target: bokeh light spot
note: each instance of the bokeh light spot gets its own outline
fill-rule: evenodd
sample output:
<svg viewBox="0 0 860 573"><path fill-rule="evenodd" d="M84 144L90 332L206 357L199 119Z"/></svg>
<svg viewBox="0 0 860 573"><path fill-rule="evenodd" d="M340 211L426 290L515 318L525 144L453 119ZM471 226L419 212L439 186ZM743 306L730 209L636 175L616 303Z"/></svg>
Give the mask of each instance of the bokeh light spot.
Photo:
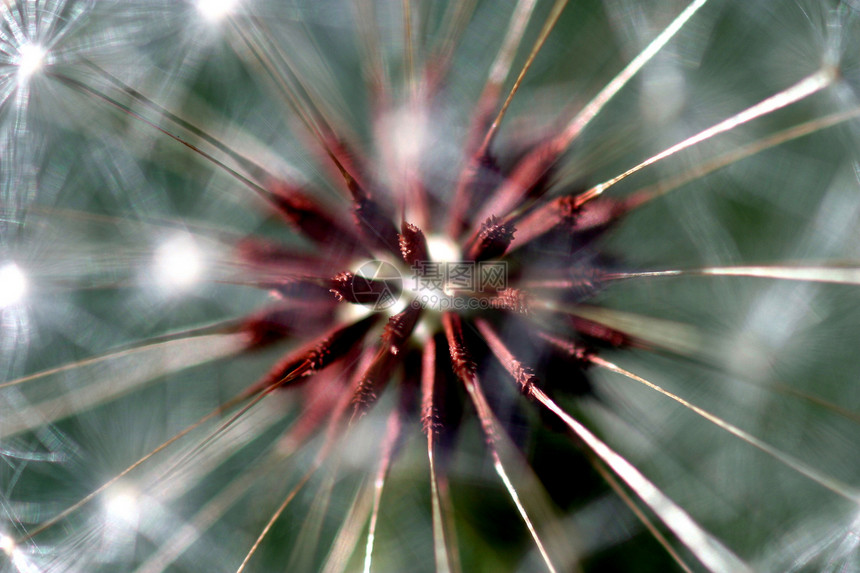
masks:
<svg viewBox="0 0 860 573"><path fill-rule="evenodd" d="M32 43L25 43L19 49L19 54L17 62L18 68L19 79L25 80L42 68L47 52L42 46Z"/></svg>
<svg viewBox="0 0 860 573"><path fill-rule="evenodd" d="M129 492L125 491L112 494L105 501L104 507L110 519L116 522L131 524L136 524L139 513L139 505L137 496Z"/></svg>
<svg viewBox="0 0 860 573"><path fill-rule="evenodd" d="M10 556L14 550L16 546L15 542L13 538L7 535L2 535L0 538L0 551L1 551Z"/></svg>
<svg viewBox="0 0 860 573"><path fill-rule="evenodd" d="M195 242L189 237L182 235L172 238L161 245L157 250L155 256L156 278L159 284L164 288L183 289L190 287L200 278L203 268L203 257Z"/></svg>
<svg viewBox="0 0 860 573"><path fill-rule="evenodd" d="M197 7L201 14L208 20L214 22L220 20L229 14L235 7L239 0L197 0Z"/></svg>
<svg viewBox="0 0 860 573"><path fill-rule="evenodd" d="M27 280L24 274L16 264L12 263L8 263L0 268L0 309L16 304L21 301L26 293L27 287Z"/></svg>

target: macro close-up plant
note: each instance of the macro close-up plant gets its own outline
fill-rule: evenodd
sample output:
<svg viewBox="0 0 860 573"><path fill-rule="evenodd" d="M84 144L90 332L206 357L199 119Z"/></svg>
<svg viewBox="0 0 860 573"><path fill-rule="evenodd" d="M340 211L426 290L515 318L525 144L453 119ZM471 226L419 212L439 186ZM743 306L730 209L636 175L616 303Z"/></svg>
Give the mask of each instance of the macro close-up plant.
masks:
<svg viewBox="0 0 860 573"><path fill-rule="evenodd" d="M3 572L482 571L860 571L860 364L855 347L860 333L860 89L858 5L836 0L459 0L5 0L0 6L0 566Z"/></svg>

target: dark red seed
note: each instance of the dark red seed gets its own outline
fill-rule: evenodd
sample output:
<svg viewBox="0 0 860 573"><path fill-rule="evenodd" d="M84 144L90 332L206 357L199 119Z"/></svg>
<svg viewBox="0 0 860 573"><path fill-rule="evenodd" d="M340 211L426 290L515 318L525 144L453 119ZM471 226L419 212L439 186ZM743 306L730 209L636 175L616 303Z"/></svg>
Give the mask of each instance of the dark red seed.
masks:
<svg viewBox="0 0 860 573"><path fill-rule="evenodd" d="M481 319L476 319L475 324L491 351L509 374L513 377L520 389L525 394L530 394L537 381L533 369L525 365L519 361L499 337L489 323L485 320Z"/></svg>
<svg viewBox="0 0 860 573"><path fill-rule="evenodd" d="M376 305L385 297L396 296L400 291L401 286L400 281L379 280L366 277L346 271L338 274L330 280L330 290L338 301L346 302L355 304Z"/></svg>
<svg viewBox="0 0 860 573"><path fill-rule="evenodd" d="M555 140L551 139L536 146L522 158L511 173L495 191L481 210L477 218L478 221L483 221L493 215L503 218L507 217L512 210L526 199L540 197L546 190L546 184L563 150L559 146Z"/></svg>
<svg viewBox="0 0 860 573"><path fill-rule="evenodd" d="M480 230L473 240L468 250L467 259L477 261L482 261L499 257L504 255L512 241L516 230L513 224L509 222L505 223L499 221L495 216L492 216L482 223Z"/></svg>
<svg viewBox="0 0 860 573"><path fill-rule="evenodd" d="M396 365L404 346L416 325L422 309L417 306L410 306L402 312L390 317L379 342L378 350L372 361L362 374L353 395L353 420L363 416L375 402L381 392L387 384Z"/></svg>
<svg viewBox="0 0 860 573"><path fill-rule="evenodd" d="M284 386L305 378L326 367L343 357L359 343L376 319L378 315L371 315L361 320L332 330L299 349L291 352L274 366L251 390L267 389L274 386Z"/></svg>
<svg viewBox="0 0 860 573"><path fill-rule="evenodd" d="M355 199L353 210L355 222L365 242L374 250L391 253L399 257L400 249L398 232L389 214L375 201L366 196Z"/></svg>
<svg viewBox="0 0 860 573"><path fill-rule="evenodd" d="M401 255L403 259L408 265L413 266L429 259L428 250L425 236L421 230L416 226L404 221L401 226L401 232L399 236L399 243Z"/></svg>
<svg viewBox="0 0 860 573"><path fill-rule="evenodd" d="M329 214L330 210L326 208L300 189L288 185L282 182L278 182L270 185L273 201L284 218L303 234L311 239L317 244L323 246L349 247L352 251L359 246L355 235L345 222L337 219Z"/></svg>
<svg viewBox="0 0 860 573"><path fill-rule="evenodd" d="M308 305L304 304L296 306L278 306L255 313L245 319L240 328L250 335L249 348L258 348L278 341L293 335L307 335L310 326L311 332L324 327L329 323L331 316L331 309L329 305Z"/></svg>

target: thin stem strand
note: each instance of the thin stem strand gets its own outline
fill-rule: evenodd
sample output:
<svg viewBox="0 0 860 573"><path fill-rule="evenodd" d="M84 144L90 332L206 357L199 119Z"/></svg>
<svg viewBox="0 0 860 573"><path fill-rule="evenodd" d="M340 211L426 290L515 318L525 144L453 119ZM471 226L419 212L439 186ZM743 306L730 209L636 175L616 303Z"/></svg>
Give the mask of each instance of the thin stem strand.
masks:
<svg viewBox="0 0 860 573"><path fill-rule="evenodd" d="M558 21L569 0L556 0L554 5L529 55L502 106L490 127L481 145L476 153L477 157L486 155L497 133L503 119L526 74ZM515 17L521 15L517 13ZM500 65L504 65L503 61Z"/></svg>
<svg viewBox="0 0 860 573"><path fill-rule="evenodd" d="M92 492L77 502L41 524L36 528L17 540L16 545L31 539L50 528L89 503L106 490L137 468L156 455L204 424L245 401L250 397L247 392L243 392L214 409L143 456Z"/></svg>
<svg viewBox="0 0 860 573"><path fill-rule="evenodd" d="M860 266L851 266L849 262L827 266L758 265L744 266L709 267L697 269L681 269L654 271L609 273L601 277L605 280L617 280L693 276L723 276L761 278L778 280L816 282L853 285L860 285Z"/></svg>
<svg viewBox="0 0 860 573"><path fill-rule="evenodd" d="M236 571L236 573L242 573L275 523L298 493L307 483L320 466L321 460L317 460L311 468L288 493L268 521Z"/></svg>
<svg viewBox="0 0 860 573"><path fill-rule="evenodd" d="M294 112L309 132L317 141L321 148L331 160L343 179L352 197L357 198L366 196L364 192L352 173L347 168L326 140L321 127L314 118L312 112L296 93L296 89L291 86L281 69L274 62L261 42L254 38L241 26L236 23L233 18L229 18L233 28L246 46L275 84L285 101Z"/></svg>
<svg viewBox="0 0 860 573"><path fill-rule="evenodd" d="M112 106L129 116L147 125L184 146L202 157L268 201L270 201L270 192L257 182L234 169L212 155L134 111L129 107L85 84L69 77L54 73L52 76L63 84L82 94L91 96Z"/></svg>
<svg viewBox="0 0 860 573"><path fill-rule="evenodd" d="M593 98L573 119L562 134L560 142L562 148L568 148L583 130L602 110L611 99L660 51L705 4L708 0L694 0L640 53Z"/></svg>
<svg viewBox="0 0 860 573"><path fill-rule="evenodd" d="M623 376L640 383L653 390L673 400L711 423L761 451L788 467L834 493L854 503L860 504L860 491L851 486L820 472L801 461L777 449L727 421L701 408L647 380L610 362L593 355L589 360L595 365Z"/></svg>
<svg viewBox="0 0 860 573"><path fill-rule="evenodd" d="M538 146L522 159L504 182L494 191L493 195L480 211L476 221L482 221L491 216L507 217L511 210L521 203L525 197L534 199L550 190L548 185L538 186L556 168L559 159L583 129L647 62L657 54L666 44L704 4L708 0L695 0L656 38L581 110L562 133ZM599 195L586 192L579 201L579 205ZM479 230L473 225L473 235Z"/></svg>
<svg viewBox="0 0 860 573"><path fill-rule="evenodd" d="M732 130L743 124L781 109L806 98L830 86L836 78L836 71L831 68L824 68L782 91L752 106L741 112L718 123L676 144L618 175L595 186L578 196L578 204L580 205L601 195L604 191L641 170L688 148L721 134Z"/></svg>
<svg viewBox="0 0 860 573"><path fill-rule="evenodd" d="M105 79L115 87L128 95L145 107L157 113L166 119L206 142L232 159L259 182L267 180L274 180L275 176L260 165L249 158L237 152L231 147L213 135L189 121L172 112L137 90L128 85L93 62L87 61L86 66Z"/></svg>
<svg viewBox="0 0 860 573"><path fill-rule="evenodd" d="M689 565L687 565L678 553L671 545L666 538L638 505L634 501L600 459L592 452L588 450L587 457L592 465L602 478L613 490L655 539L664 549L667 553L678 565L685 573L693 573Z"/></svg>
<svg viewBox="0 0 860 573"><path fill-rule="evenodd" d="M529 396L533 393L536 383L532 368L519 361L505 344L490 323L482 319L476 319L475 325L499 363L505 368L517 384L520 390ZM601 462L590 452L588 457L595 468L655 538L684 571L691 573L690 569L681 559L665 538L620 486L617 481L604 467Z"/></svg>
<svg viewBox="0 0 860 573"><path fill-rule="evenodd" d="M366 547L363 573L371 573L372 555L383 489L388 475L396 446L400 438L402 430L402 422L400 408L395 407L389 416L386 431L381 450L379 464L374 482L374 492L373 503L366 541Z"/></svg>
<svg viewBox="0 0 860 573"><path fill-rule="evenodd" d="M474 406L480 420L487 446L490 451L494 468L500 477L510 497L532 537L535 544L548 570L552 573L557 571L551 560L543 542L525 508L501 460L497 444L501 437L501 428L487 401L483 392L462 333L462 324L459 316L446 313L443 317L444 326L452 361L452 367L462 382Z"/></svg>
<svg viewBox="0 0 860 573"><path fill-rule="evenodd" d="M613 450L578 421L564 411L538 387L532 386L531 395L559 418L609 467L626 483L678 538L707 568L716 573L752 573L750 567L691 518L689 514L668 497L627 460Z"/></svg>
<svg viewBox="0 0 860 573"><path fill-rule="evenodd" d="M374 492L374 484L368 478L358 489L343 523L336 536L329 554L324 565L321 569L322 573L341 573L346 570L347 563L359 540L361 531L366 523L373 504Z"/></svg>
<svg viewBox="0 0 860 573"><path fill-rule="evenodd" d="M159 353L161 361L138 361L126 366L122 376L117 376L117 370L112 370L93 376L95 381L75 390L74 400L70 400L69 395L63 393L34 404L18 408L15 416L5 415L1 438L36 428L116 399L133 391L159 376L178 371L235 354L247 348L248 337L243 333L194 336L131 348L54 368L5 383L3 388L37 380L55 374L79 368L93 366L114 360L135 359L146 353Z"/></svg>
<svg viewBox="0 0 860 573"><path fill-rule="evenodd" d="M441 506L435 456L436 428L434 394L436 379L436 341L431 336L424 345L422 360L422 416L424 428L427 438L427 448L429 464L431 493L431 503L433 527L435 564L438 573L450 573L451 569L449 562L445 531Z"/></svg>
<svg viewBox="0 0 860 573"><path fill-rule="evenodd" d="M507 32L495 60L492 65L481 95L475 107L474 116L463 154L468 158L459 175L449 213L449 234L455 236L459 234L462 227L466 222L466 217L476 179L482 176L481 171L484 158L481 151L483 139L490 129L493 113L503 84L507 78L513 61L536 4L536 0L519 0L511 17ZM484 148L483 155L488 151Z"/></svg>
<svg viewBox="0 0 860 573"><path fill-rule="evenodd" d="M406 79L411 95L413 99L417 97L417 85L415 73L415 60L413 37L412 12L410 0L402 0L403 34L404 32L404 61L406 72Z"/></svg>
<svg viewBox="0 0 860 573"><path fill-rule="evenodd" d="M700 164L681 174L658 182L634 193L641 197L641 203L660 197L680 187L718 170L777 146L806 136L860 117L860 106L849 110L832 114L806 122L778 132L770 136L737 148L714 159Z"/></svg>
<svg viewBox="0 0 860 573"><path fill-rule="evenodd" d="M268 457L248 466L231 480L228 485L211 499L186 523L179 527L160 548L137 568L134 573L162 573L224 515L241 497L249 493L249 484L253 483L259 478L277 469L273 451Z"/></svg>

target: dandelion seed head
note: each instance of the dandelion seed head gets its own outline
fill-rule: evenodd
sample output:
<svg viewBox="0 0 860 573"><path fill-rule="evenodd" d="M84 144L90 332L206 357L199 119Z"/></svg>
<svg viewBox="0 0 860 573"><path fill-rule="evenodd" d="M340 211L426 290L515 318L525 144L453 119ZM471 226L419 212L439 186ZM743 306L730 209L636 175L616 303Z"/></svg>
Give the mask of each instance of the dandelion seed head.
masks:
<svg viewBox="0 0 860 573"><path fill-rule="evenodd" d="M720 373L761 383L765 399L785 362L780 358L809 319L810 307L774 290L773 305L755 304L746 322L733 318L732 329L711 346L708 336L715 301L727 290L686 299L685 270L663 270L665 251L687 249L672 241L674 197L642 207L644 184L671 182L676 168L692 170L687 196L709 193L705 160L679 153L713 137L743 141L740 125L779 110L779 105L709 109L737 92L720 66L734 61L709 44L713 10L691 22L700 32L671 40L652 25L648 7L618 11L615 20L634 27L637 51L661 39L654 61L629 54L627 68L599 50L623 48L602 3L567 9L532 70L524 75L524 91L564 93L565 109L552 109L559 131L577 141L561 151L555 125L521 93L480 154L477 147L504 99L505 92L472 107L471 80L490 68L489 94L507 91L540 22L529 20L530 7L544 3L519 1L513 15L501 8L515 3L451 3L445 14L413 3L258 2L236 13L238 0L194 0L178 8L228 48L176 45L173 10L123 13L118 20L138 22L147 42L139 46L140 74L117 69L126 61L90 57L78 71L74 45L62 46L22 24L8 61L9 93L44 65L55 65L45 85L74 90L106 123L89 122L79 136L101 140L92 161L100 169L78 170L76 148L65 158L71 170L70 189L37 205L52 217L81 221L80 245L76 237L59 237L70 248L93 252L95 270L71 266L57 287L84 291L66 304L80 309L74 320L55 320L60 350L68 339L76 358L89 349L76 365L59 365L59 395L38 403L41 373L20 388L31 408L24 415L12 400L18 387L0 393L31 438L29 450L51 446L60 437L79 447L83 464L89 429L115 428L100 419L147 409L141 421L152 431L122 433L124 440L170 437L154 450L159 465L149 477L133 466L28 537L0 537L9 570L34 570L44 557L29 546L45 529L72 531L69 543L99 545L62 570L89 571L116 567L150 573L181 568L236 571L236 541L268 516L299 525L282 546L265 539L268 525L245 560L260 547L251 570L268 570L273 557L289 570L349 570L362 557L352 549L367 530L366 570L472 570L477 562L493 570L538 570L530 556L511 543L497 564L470 549L460 556L453 515L493 515L461 487L485 475L483 459L472 448L485 447L521 521L476 519L476 539L484 536L484 523L524 539L530 533L551 571L581 568L572 562L618 546L634 555L616 568L635 567L640 526L584 527L598 539L585 552L553 547L555 536L570 547L567 525L544 517L541 498L589 498L605 491L564 473L561 447L543 448L544 413L559 418L579 436L568 452L578 456L586 445L596 466L617 477L707 569L742 571L731 552L751 554L767 533L736 541L730 527L743 522L752 496L770 485L757 478L734 496L727 449L659 402L613 384L644 383L603 358L617 359L722 416L733 397L742 408L736 416L766 417L770 403L713 384L694 386L698 359L720 354ZM420 394L433 507L416 507L411 432ZM204 300L172 300L183 312L155 316L150 299L139 304L127 278L139 269L147 274L139 283L169 297L217 282ZM27 476L44 466L5 454L8 497L30 498ZM572 81L558 82L547 53L583 53L597 63ZM280 218L240 213L247 196L238 181L271 203ZM504 279L483 287L459 271L504 264ZM491 68L497 28L529 31L501 54ZM723 211L702 208L679 222L692 227L723 224ZM0 309L23 298L2 281L7 268L0 263ZM784 101L804 99L836 81L826 75ZM320 181L347 189L346 201L326 201ZM580 424L548 398L550 390L585 416ZM279 98L259 93L257 84L240 77L266 75ZM299 484L274 514L278 501L269 496L288 481ZM287 145L278 116L285 113L300 131ZM104 145L129 145L127 164L102 151ZM771 212L750 215L763 234L780 234L767 226ZM790 412L772 424L801 425L805 411ZM95 8L85 25L111 23L109 12ZM562 500L559 518L574 514L581 502ZM727 255L738 241L732 226L722 234ZM209 168L233 178L207 187ZM316 497L307 522L294 507ZM597 184L592 203L578 203L582 191ZM712 517L713 532L691 521L695 516ZM353 81L368 80L367 107ZM361 62L341 46L355 38ZM301 159L301 174L276 167ZM254 245L232 258L228 244ZM314 467L305 477L306 462L320 442ZM615 524L619 504L600 512ZM134 479L140 490L117 487L119 480ZM699 286L718 283L688 270ZM17 51L31 37L29 63ZM604 62L617 78L604 87ZM26 229L31 236L45 232L37 220ZM456 200L458 174L464 185L462 206ZM676 2L654 10L676 16ZM333 548L326 564L316 563L326 546ZM4 356L20 355L21 336ZM52 93L42 90L32 117ZM48 263L32 263L41 281ZM575 20L589 22L581 41ZM678 399L675 403L725 429ZM669 138L658 156L651 143ZM668 443L682 468L662 451ZM355 502L345 506L355 476ZM742 306L752 290L737 290ZM830 215L819 226L833 233ZM139 125L145 140L125 128ZM80 535L72 529L92 517Z"/></svg>
<svg viewBox="0 0 860 573"><path fill-rule="evenodd" d="M27 281L26 277L20 268L15 263L8 263L0 268L0 309L11 306L20 302L25 296L27 289Z"/></svg>
<svg viewBox="0 0 860 573"><path fill-rule="evenodd" d="M194 285L201 277L204 266L203 256L197 244L189 237L185 235L178 235L166 241L157 249L154 262L156 277L158 284L167 290L184 290Z"/></svg>

